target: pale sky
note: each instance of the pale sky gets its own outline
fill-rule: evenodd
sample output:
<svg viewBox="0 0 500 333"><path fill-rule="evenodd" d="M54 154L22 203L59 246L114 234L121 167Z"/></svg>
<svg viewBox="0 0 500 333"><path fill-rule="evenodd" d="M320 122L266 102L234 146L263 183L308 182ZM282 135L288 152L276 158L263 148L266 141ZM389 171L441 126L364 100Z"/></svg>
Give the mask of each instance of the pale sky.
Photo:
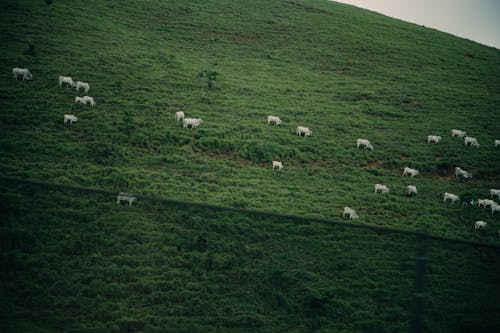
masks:
<svg viewBox="0 0 500 333"><path fill-rule="evenodd" d="M482 44L495 47L500 50L500 0L335 0L335 1L354 5L361 8L365 8L385 15L439 30L461 37L475 41Z"/></svg>

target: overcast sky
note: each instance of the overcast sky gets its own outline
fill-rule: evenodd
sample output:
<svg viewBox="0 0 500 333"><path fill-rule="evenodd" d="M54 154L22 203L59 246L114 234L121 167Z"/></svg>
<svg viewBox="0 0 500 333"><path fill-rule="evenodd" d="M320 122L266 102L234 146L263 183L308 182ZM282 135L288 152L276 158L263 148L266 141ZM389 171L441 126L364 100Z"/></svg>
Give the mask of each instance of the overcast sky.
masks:
<svg viewBox="0 0 500 333"><path fill-rule="evenodd" d="M443 31L500 49L500 0L335 0L335 1L354 5L358 7L369 9L385 15Z"/></svg>

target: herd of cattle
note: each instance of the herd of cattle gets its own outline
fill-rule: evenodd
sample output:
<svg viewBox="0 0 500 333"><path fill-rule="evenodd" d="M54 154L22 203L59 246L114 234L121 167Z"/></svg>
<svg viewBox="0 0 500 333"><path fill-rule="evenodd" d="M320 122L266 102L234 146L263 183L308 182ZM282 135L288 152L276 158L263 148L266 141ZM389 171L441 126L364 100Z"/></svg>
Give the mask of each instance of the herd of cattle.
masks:
<svg viewBox="0 0 500 333"><path fill-rule="evenodd" d="M490 189L490 193L491 199L483 199L464 201L464 204L482 207L490 207L493 215L496 212L500 212L500 205L492 200L495 196L500 200L500 189ZM178 122L182 121L184 130L188 128L195 129L204 121L200 118L186 118L183 111L175 112L175 120ZM82 88L85 94L89 91L90 87L88 83L80 81L74 82L71 77L59 76L59 86L67 85L74 88L79 92ZM451 129L451 137L456 137L464 140L464 145L479 148L480 144L476 138L468 136L466 132L461 130ZM13 78L17 79L21 78L24 81L33 80L33 76L27 68L12 68ZM118 204L125 200L131 206L137 199L133 194L121 193L117 197ZM368 139L357 139L356 144L357 148L363 148L371 151L375 148ZM80 103L86 105L95 106L95 100L90 96L77 97L75 99L75 103ZM351 220L359 217L354 209L345 206L341 216L347 217ZM312 135L312 131L307 127L301 126L297 126L295 133L299 136L307 137ZM444 193L443 202L449 202L454 203L460 200L459 196L451 193ZM269 115L267 118L267 125L273 124L276 126L282 125L283 121L277 116ZM456 166L455 171L455 177L472 178L472 174ZM390 189L386 185L380 184L375 184L374 189L374 193L389 193ZM418 170L407 167L405 167L401 176L407 176L414 177L419 174ZM438 144L443 137L435 135L427 135L427 144ZM63 118L64 124L68 123L71 124L79 120L75 115L65 114ZM406 188L406 192L408 196L417 196L417 187L409 184ZM481 221L477 221L473 224L475 230L486 227L488 222ZM281 161L272 161L272 169L283 170L283 165ZM500 140L494 140L494 147L500 147Z"/></svg>
<svg viewBox="0 0 500 333"><path fill-rule="evenodd" d="M481 207L490 207L493 215L496 212L500 212L500 205L490 199L479 199L466 202L463 204ZM479 148L480 144L476 138L467 136L466 132L461 130L451 129L451 137L464 138L464 145ZM374 147L369 140L359 138L356 142L357 148L362 148L373 151ZM343 211L342 216L347 217L351 220L359 217L354 209L346 206ZM459 167L455 167L455 177L472 178L472 174ZM419 171L406 166L403 170L402 176L414 177L418 175ZM380 184L374 184L374 193L389 193L390 189L386 185ZM443 203L449 200L453 203L461 199L457 195L449 193L444 193ZM438 144L443 137L435 135L427 135L427 144ZM307 128L298 126L296 130L296 135L310 136L312 132ZM408 196L416 196L418 192L416 185L407 185L406 192ZM281 125L283 122L279 117L270 115L267 119L269 124ZM486 227L487 222L481 221L475 221L474 226L475 230ZM280 170L284 167L281 161L272 161L272 168ZM496 197L500 199L500 189L490 189L491 198ZM494 140L495 147L500 146L500 140Z"/></svg>

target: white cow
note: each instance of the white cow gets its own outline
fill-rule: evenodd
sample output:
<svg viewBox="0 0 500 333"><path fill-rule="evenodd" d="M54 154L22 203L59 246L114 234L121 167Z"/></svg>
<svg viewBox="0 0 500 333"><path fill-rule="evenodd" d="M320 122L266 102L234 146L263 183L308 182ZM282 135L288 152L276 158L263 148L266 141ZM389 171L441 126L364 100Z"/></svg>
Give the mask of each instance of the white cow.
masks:
<svg viewBox="0 0 500 333"><path fill-rule="evenodd" d="M369 140L365 139L357 139L357 148L364 147L366 149L373 150L374 148L372 144L371 144Z"/></svg>
<svg viewBox="0 0 500 333"><path fill-rule="evenodd" d="M58 81L59 81L59 85L62 87L63 84L66 84L72 87L75 87L76 85L74 81L73 81L71 77L61 76L59 76Z"/></svg>
<svg viewBox="0 0 500 333"><path fill-rule="evenodd" d="M21 77L23 81L32 80L33 80L33 76L32 75L27 68L21 69L23 68L13 68L12 70L13 78L18 79L18 77Z"/></svg>
<svg viewBox="0 0 500 333"><path fill-rule="evenodd" d="M184 113L183 111L179 111L175 113L175 118L177 123L178 122L184 119L185 117Z"/></svg>
<svg viewBox="0 0 500 333"><path fill-rule="evenodd" d="M351 208L346 206L344 208L342 216L344 217L348 216L350 220L359 218L358 217L358 216L354 209Z"/></svg>
<svg viewBox="0 0 500 333"><path fill-rule="evenodd" d="M93 97L89 96L83 96L82 100L83 100L82 104L90 104L93 108L96 104L96 103Z"/></svg>
<svg viewBox="0 0 500 333"><path fill-rule="evenodd" d="M443 202L445 202L449 199L451 202L452 203L457 202L455 201L459 201L459 196L449 193L444 193L444 197Z"/></svg>
<svg viewBox="0 0 500 333"><path fill-rule="evenodd" d="M185 128L191 127L191 129L193 129L199 126L203 121L201 118L184 118L183 121L183 128L187 129Z"/></svg>
<svg viewBox="0 0 500 333"><path fill-rule="evenodd" d="M305 136L303 137L309 136L313 133L312 132L309 128L301 126L298 126L296 129L296 134L300 136Z"/></svg>
<svg viewBox="0 0 500 333"><path fill-rule="evenodd" d="M131 206L133 202L136 202L137 200L137 199L134 195L125 193L119 193L117 196L117 204L120 204L122 200L128 202L128 205Z"/></svg>
<svg viewBox="0 0 500 333"><path fill-rule="evenodd" d="M408 196L412 196L414 193L415 197L417 194L417 190L416 186L412 185L408 185L407 188L407 192Z"/></svg>
<svg viewBox="0 0 500 333"><path fill-rule="evenodd" d="M443 138L440 136L432 135L428 135L427 138L427 142L428 144L432 143L435 144L439 143L439 141Z"/></svg>
<svg viewBox="0 0 500 333"><path fill-rule="evenodd" d="M494 140L494 146L496 147L500 146L500 140Z"/></svg>
<svg viewBox="0 0 500 333"><path fill-rule="evenodd" d="M77 121L78 119L77 117L73 115L65 114L64 117L64 124L68 123L69 121L69 124L73 124L72 123Z"/></svg>
<svg viewBox="0 0 500 333"><path fill-rule="evenodd" d="M275 116L269 115L267 118L267 122L269 126L272 123L274 123L276 127L277 126L282 124L282 120L277 116Z"/></svg>
<svg viewBox="0 0 500 333"><path fill-rule="evenodd" d="M402 176L410 175L410 177L413 177L419 174L419 172L418 170L407 167L405 167L403 172Z"/></svg>
<svg viewBox="0 0 500 333"><path fill-rule="evenodd" d="M390 191L390 189L385 185L379 184L375 184L374 189L374 193L378 193L378 191L381 191L381 193L389 193Z"/></svg>
<svg viewBox="0 0 500 333"><path fill-rule="evenodd" d="M493 197L496 196L500 199L500 189L490 189L490 194L491 198L495 198Z"/></svg>
<svg viewBox="0 0 500 333"><path fill-rule="evenodd" d="M462 137L466 136L466 132L461 130L453 129L451 131L451 136L453 137L464 138Z"/></svg>
<svg viewBox="0 0 500 333"><path fill-rule="evenodd" d="M278 170L281 170L283 167L282 163L278 161L272 161L272 166L273 170L276 168L278 168Z"/></svg>
<svg viewBox="0 0 500 333"><path fill-rule="evenodd" d="M488 208L486 207L491 207L497 204L495 201L488 199L478 199L478 205L479 207L483 207Z"/></svg>
<svg viewBox="0 0 500 333"><path fill-rule="evenodd" d="M81 81L77 81L75 85L78 92L80 92L80 88L82 88L84 89L84 93L86 93L88 92L90 88L89 84Z"/></svg>
<svg viewBox="0 0 500 333"><path fill-rule="evenodd" d="M471 147L473 146L478 148L481 145L477 142L479 141L475 138L466 136L464 139L464 145L468 146L469 144Z"/></svg>
<svg viewBox="0 0 500 333"><path fill-rule="evenodd" d="M500 205L499 205L495 203L495 204L491 206L491 211L493 215L494 213L495 212L500 212Z"/></svg>
<svg viewBox="0 0 500 333"><path fill-rule="evenodd" d="M476 221L475 224L475 230L479 230L477 229L483 228L487 226L487 222L481 221Z"/></svg>
<svg viewBox="0 0 500 333"><path fill-rule="evenodd" d="M75 97L75 103L80 103L85 105L89 104L93 107L96 104L94 99L93 98L93 97L88 96L78 97L79 96Z"/></svg>
<svg viewBox="0 0 500 333"><path fill-rule="evenodd" d="M472 178L472 174L464 170L459 167L456 167L455 170L455 175L456 177L461 176L464 178Z"/></svg>

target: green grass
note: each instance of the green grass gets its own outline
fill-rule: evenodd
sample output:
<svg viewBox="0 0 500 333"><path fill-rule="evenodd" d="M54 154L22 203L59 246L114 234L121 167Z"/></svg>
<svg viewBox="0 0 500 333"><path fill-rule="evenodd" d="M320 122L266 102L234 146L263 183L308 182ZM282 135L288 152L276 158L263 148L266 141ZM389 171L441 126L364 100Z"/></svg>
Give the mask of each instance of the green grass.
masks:
<svg viewBox="0 0 500 333"><path fill-rule="evenodd" d="M441 203L443 192L486 198L490 188L500 188L500 154L492 142L500 137L500 51L430 29L328 1L158 1L53 1L0 1L0 64L0 175L33 179L220 205L339 220L344 206L355 208L360 218L355 222L413 230L423 229L442 236L498 243L499 218L482 209ZM165 214L164 208L144 206L128 210L80 196L69 205L53 204L71 199L50 191L39 204L9 199L2 216L11 216L19 223L1 225L6 241L29 229L30 239L7 246L2 265L13 272L2 276L7 283L2 290L6 306L17 308L14 312L2 311L10 331L52 331L63 325L76 331L150 331L170 327L171 331L263 330L330 331L401 331L406 325L413 266L394 282L392 260L403 253L413 265L414 248L402 240L337 231L346 237L329 244L331 231L316 225L296 226L215 213L206 218L202 212ZM169 288L143 282L178 309L169 317L168 306L146 311L149 321L133 306L145 295L127 284L98 294L113 299L88 318L77 317L96 307L96 294L83 295L68 285L64 295L49 296L63 275L88 286L79 267L93 271L92 255L126 242L121 251L138 267L133 281L159 279L164 273L157 262L142 262L134 247L155 247L190 242L202 231L204 218L212 221L206 232L221 239L212 253L231 263L231 274L252 274L256 281L246 277L252 295L274 287L270 276L289 279L292 286L278 296L245 296L238 292L238 284L224 286L227 281L210 276L193 289L181 288L178 293L209 295L202 303L188 305L188 297L168 294ZM482 262L475 263L476 250L454 250L436 245L434 254L442 266L425 319L430 331L465 331L475 325L500 325L484 310L468 275L481 280L492 255L480 254ZM328 286L331 276L316 274L322 263L335 272L334 263L324 263L333 244L347 253L364 240L367 244L340 260L360 262L352 269L343 268L347 277L360 283L343 285L338 300ZM56 85L59 74L90 83L90 94L98 104L93 108L74 104L75 90ZM180 253L179 262L165 264L165 275L176 271L175 281L189 281L197 276L189 267L204 267L200 257ZM365 258L388 241L397 251L380 260L373 278L364 277L372 264ZM465 130L480 141L480 149L469 148L449 136L452 128ZM189 117L204 118L197 130L184 130L174 119L174 112L182 110ZM234 245L235 239L263 252L255 268ZM382 295L383 304L367 291L371 280L400 289ZM35 78L31 83L12 80L10 72L13 67L28 67ZM202 91L199 73L205 69L218 71L213 89ZM71 254L79 236L103 242L86 246L80 262ZM124 275L129 265L108 256L101 258L102 265ZM208 308L206 314L167 322L160 318L181 316L185 308ZM322 318L310 319L303 303L324 305ZM355 149L356 138L368 138L376 148L372 152ZM459 166L473 174L471 181L453 178L453 167ZM296 125L308 126L314 132L308 139L294 135ZM278 114L285 123L280 127L266 125L266 116ZM421 170L414 179L400 177L405 165ZM178 234L164 236L165 228L156 224L165 217ZM373 194L375 182L390 186L390 195ZM242 220L248 219L240 236L233 235L231 224ZM63 125L62 116L69 113L80 118L72 127ZM411 183L420 191L416 198L405 197L404 190ZM439 145L425 144L428 133L443 136ZM86 225L111 225L112 230L81 230ZM71 314L63 302L79 303L89 301ZM272 159L282 160L284 167L281 173L271 170ZM474 220L488 221L487 229L472 231ZM36 252L26 252L23 244L38 240ZM50 280L39 280L39 272L55 272ZM32 325L20 319L36 309ZM273 302L282 302L276 315L271 315ZM142 239L128 239L128 234L148 234ZM462 297L473 298L470 304L454 302ZM21 282L14 279L20 271L28 273ZM158 255L168 257L172 250L162 248ZM11 268L13 255L23 266ZM462 322L446 314L446 310L464 318ZM105 272L115 284L121 277ZM375 312L391 301L396 306ZM300 231L319 239L317 245ZM8 198L17 191L6 186ZM22 208L32 204L37 213ZM499 285L492 276L489 286ZM36 285L36 294L26 294ZM117 227L126 234L115 235ZM62 237L43 238L53 233ZM470 323L465 317L473 310ZM30 269L31 260L39 264Z"/></svg>

